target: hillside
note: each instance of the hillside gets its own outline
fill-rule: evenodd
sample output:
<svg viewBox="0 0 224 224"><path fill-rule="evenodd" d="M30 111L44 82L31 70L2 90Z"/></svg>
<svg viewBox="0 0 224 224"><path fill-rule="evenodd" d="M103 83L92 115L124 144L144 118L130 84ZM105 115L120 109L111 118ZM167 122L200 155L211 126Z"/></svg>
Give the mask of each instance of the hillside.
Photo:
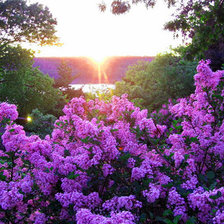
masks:
<svg viewBox="0 0 224 224"><path fill-rule="evenodd" d="M86 57L65 57L67 58L54 57L44 58L46 57L38 58L34 58L34 67L39 67L40 71L41 71L45 74L49 74L49 76L56 79L58 77L57 68L62 61L66 62L72 69L74 75L78 74L80 76L71 83L76 84L99 83L113 83L120 80L124 75L129 66L135 64L139 61L149 61L153 60L153 57L143 57L129 56L127 57L108 57L100 66L91 59ZM97 75L100 74L100 76Z"/></svg>

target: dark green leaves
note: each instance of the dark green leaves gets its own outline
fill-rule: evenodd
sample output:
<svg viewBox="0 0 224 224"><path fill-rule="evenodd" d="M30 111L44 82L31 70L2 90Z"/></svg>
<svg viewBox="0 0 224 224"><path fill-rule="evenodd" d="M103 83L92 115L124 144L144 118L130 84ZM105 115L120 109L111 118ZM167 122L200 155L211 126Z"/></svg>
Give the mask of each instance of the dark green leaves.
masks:
<svg viewBox="0 0 224 224"><path fill-rule="evenodd" d="M113 133L114 132L118 131L118 129L111 129L110 131Z"/></svg>
<svg viewBox="0 0 224 224"><path fill-rule="evenodd" d="M75 179L79 176L81 175L79 174L74 174L74 172L72 172L66 177L69 179Z"/></svg>
<svg viewBox="0 0 224 224"><path fill-rule="evenodd" d="M69 156L71 155L69 150L65 149L64 152L64 157Z"/></svg>
<svg viewBox="0 0 224 224"><path fill-rule="evenodd" d="M3 172L0 172L0 179L1 181L5 181L6 180L6 176L4 176Z"/></svg>
<svg viewBox="0 0 224 224"><path fill-rule="evenodd" d="M173 215L173 214L172 210L168 209L164 211L163 214L164 217L171 215Z"/></svg>

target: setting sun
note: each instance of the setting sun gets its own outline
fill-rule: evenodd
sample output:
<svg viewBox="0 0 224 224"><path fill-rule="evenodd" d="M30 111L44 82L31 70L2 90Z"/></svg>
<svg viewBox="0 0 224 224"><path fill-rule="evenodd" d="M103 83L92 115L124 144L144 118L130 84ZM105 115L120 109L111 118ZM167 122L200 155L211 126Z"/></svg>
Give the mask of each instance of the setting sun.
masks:
<svg viewBox="0 0 224 224"><path fill-rule="evenodd" d="M95 54L97 55L91 56L90 57L95 63L100 64L102 64L105 60L106 58L107 57L99 54Z"/></svg>

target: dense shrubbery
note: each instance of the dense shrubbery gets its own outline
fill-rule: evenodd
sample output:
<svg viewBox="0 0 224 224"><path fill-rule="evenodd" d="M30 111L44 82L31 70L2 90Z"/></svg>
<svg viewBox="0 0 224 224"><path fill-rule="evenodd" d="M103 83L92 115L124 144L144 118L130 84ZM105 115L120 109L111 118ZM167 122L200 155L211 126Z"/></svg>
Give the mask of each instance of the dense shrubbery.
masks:
<svg viewBox="0 0 224 224"><path fill-rule="evenodd" d="M35 134L42 138L44 138L46 135L51 134L54 128L54 124L57 118L51 114L45 114L41 113L38 109L34 109L30 115L31 122L26 123L25 128L25 130L31 133L31 134Z"/></svg>
<svg viewBox="0 0 224 224"><path fill-rule="evenodd" d="M142 62L134 66L130 67L122 81L116 83L116 87L115 94L120 95L127 93L131 101L142 108L146 108L150 111L160 108L162 104L166 103L170 98L175 99L188 96L194 91L193 79L196 69L196 63L182 60L178 57L171 54L165 54L163 55L158 55L152 62L148 63L144 63Z"/></svg>
<svg viewBox="0 0 224 224"><path fill-rule="evenodd" d="M46 113L50 113L58 116L62 109L65 104L65 100L61 92L57 89L53 88L54 80L47 75L45 75L36 68L32 68L33 60L33 55L31 51L24 49L19 46L14 47L8 46L1 52L0 59L0 102L6 101L17 105L20 116L27 116L27 114L32 112L33 109L38 108L41 112Z"/></svg>
<svg viewBox="0 0 224 224"><path fill-rule="evenodd" d="M223 180L224 166L223 162L224 154L224 108L223 71L213 73L208 66L207 62L202 61L198 67L198 73L195 77L196 91L190 97L181 99L176 105L169 105L169 110L164 108L157 114L153 113L152 118L147 118L147 110L141 110L128 101L125 95L120 98L115 96L108 102L96 100L87 102L82 98L74 98L62 111L66 114L56 121L52 136L47 136L43 141L37 136L27 137L22 127L11 122L6 126L6 130L2 137L5 148L0 151L1 158L0 185L0 220L4 223L76 223L80 224L121 223L131 224L136 223L211 223L220 224L224 222L224 193ZM16 120L18 115L14 105L3 103L0 107L0 120L7 119ZM161 123L156 125L156 120Z"/></svg>

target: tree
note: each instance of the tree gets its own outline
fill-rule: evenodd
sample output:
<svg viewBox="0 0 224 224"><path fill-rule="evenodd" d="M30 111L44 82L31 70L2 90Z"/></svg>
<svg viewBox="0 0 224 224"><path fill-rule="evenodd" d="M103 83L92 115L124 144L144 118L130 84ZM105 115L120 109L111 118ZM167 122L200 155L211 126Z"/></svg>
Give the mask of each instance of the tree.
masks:
<svg viewBox="0 0 224 224"><path fill-rule="evenodd" d="M57 69L58 73L58 77L59 76L55 81L54 87L60 89L67 100L70 100L75 97L79 97L84 94L81 88L77 90L73 89L70 85L74 79L78 78L80 76L78 75L73 75L72 73L72 69L63 59Z"/></svg>
<svg viewBox="0 0 224 224"><path fill-rule="evenodd" d="M72 73L72 69L63 59L61 63L57 68L58 76L59 76L55 81L55 87L58 88L68 88L72 81L78 77L78 75L73 75Z"/></svg>
<svg viewBox="0 0 224 224"><path fill-rule="evenodd" d="M21 116L24 116L31 112L33 109L37 108L44 113L52 113L56 115L61 108L58 104L64 105L64 99L61 93L58 89L53 88L54 81L50 77L43 74L37 69L32 68L34 52L30 50L24 49L20 46L15 44L24 42L35 43L42 45L49 45L56 44L58 39L55 34L55 27L57 23L47 7L37 3L33 4L28 4L26 0L0 0L0 101L7 101L11 103L15 103L18 107Z"/></svg>
<svg viewBox="0 0 224 224"><path fill-rule="evenodd" d="M6 45L3 51L0 52L0 68L1 68L6 71L15 70L20 69L25 66L32 66L33 62L34 53L32 50L23 48L19 45L13 47L10 45Z"/></svg>
<svg viewBox="0 0 224 224"><path fill-rule="evenodd" d="M153 7L155 6L157 0L113 0L110 6L112 13L116 15L122 14L127 12L131 9L132 5L137 5L135 4L141 3L145 4L146 8ZM100 11L104 11L107 9L108 5L109 4L104 3L99 4ZM174 6L177 1L175 0L164 0L167 4L168 7L172 6L173 4Z"/></svg>
<svg viewBox="0 0 224 224"><path fill-rule="evenodd" d="M183 48L182 55L191 60L195 59L207 58L211 59L211 66L213 70L221 69L222 65L224 62L224 22L224 0L192 0L188 1L179 8L175 16L175 19L166 23L164 28L174 32L177 37L181 33L185 39L185 43L190 40L190 42L184 50Z"/></svg>
<svg viewBox="0 0 224 224"><path fill-rule="evenodd" d="M41 45L52 44L57 43L57 38L55 34L55 27L57 23L50 12L48 8L42 5L37 3L28 5L26 0L0 0L0 46L2 47L8 44L18 42L24 42L37 43Z"/></svg>
<svg viewBox="0 0 224 224"><path fill-rule="evenodd" d="M19 46L13 47L7 46L7 53L5 52L0 62L0 101L5 101L16 104L18 107L19 112L21 116L25 116L33 110L33 109L38 108L41 112L46 113L51 113L57 115L58 111L62 108L64 100L61 93L58 89L53 88L54 80L47 75L45 75L36 68L32 67L33 62L32 58L33 56L31 51L24 49ZM61 107L57 106L61 103Z"/></svg>

